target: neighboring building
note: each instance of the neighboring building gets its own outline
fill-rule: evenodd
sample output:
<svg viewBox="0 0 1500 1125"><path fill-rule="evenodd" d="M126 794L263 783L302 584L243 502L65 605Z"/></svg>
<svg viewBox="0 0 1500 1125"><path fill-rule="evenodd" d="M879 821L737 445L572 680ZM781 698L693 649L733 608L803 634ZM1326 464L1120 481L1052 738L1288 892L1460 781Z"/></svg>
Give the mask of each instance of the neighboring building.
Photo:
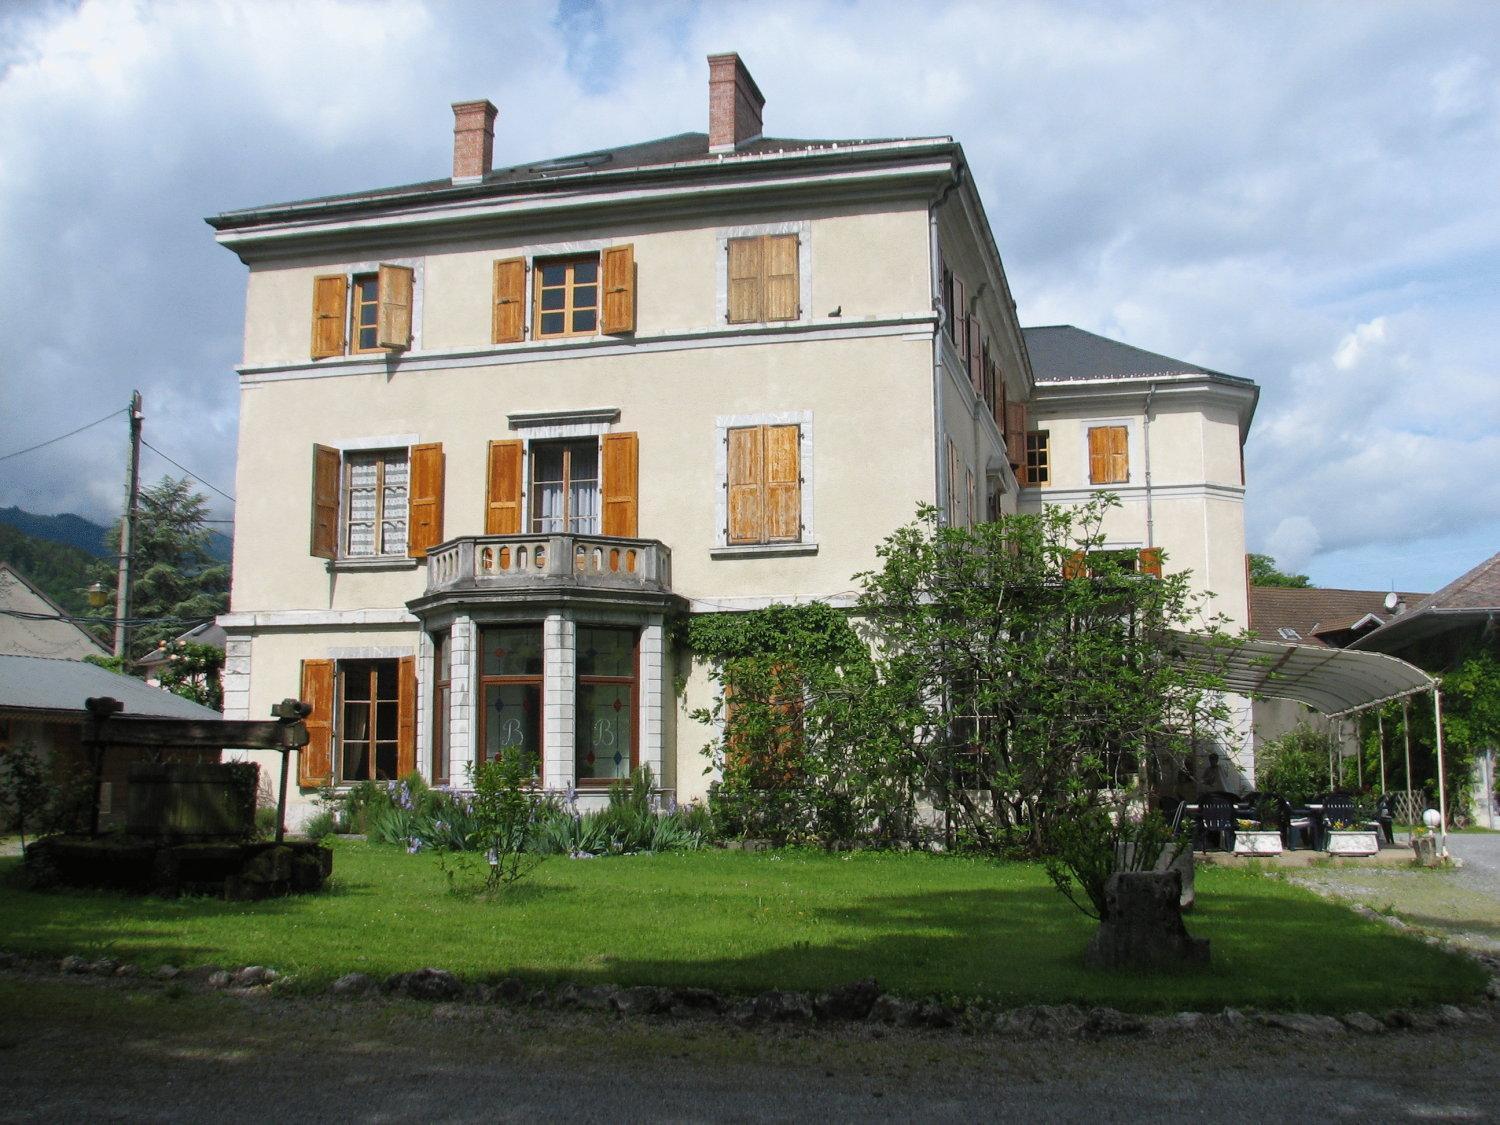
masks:
<svg viewBox="0 0 1500 1125"><path fill-rule="evenodd" d="M125 714L164 718L218 720L223 717L217 712L135 679L80 660L0 654L0 756L24 745L36 748L49 760L58 778L86 778L89 774L85 741L89 716L84 702L91 697L111 697L123 703ZM116 797L123 798L130 756L123 750L108 751L104 762L101 807L107 821L113 816Z"/></svg>
<svg viewBox="0 0 1500 1125"><path fill-rule="evenodd" d="M1249 627L1262 640L1317 647L1342 648L1408 612L1409 608L1428 596L1420 593L1307 587L1301 588L1250 586L1249 591ZM1253 703L1253 742L1255 749L1301 725L1325 723L1321 715L1305 705L1291 700L1264 698ZM1342 757L1352 757L1358 752L1359 724L1351 720L1332 724L1331 732L1338 740Z"/></svg>
<svg viewBox="0 0 1500 1125"><path fill-rule="evenodd" d="M1046 420L1050 479L1027 498L1073 501L1107 486L1126 497L1110 543L1150 550L1201 574L1232 621L1245 621L1239 451L1255 400L1255 386L1062 328L1024 335L963 149L949 137L839 141L763 137L760 92L736 55L710 58L709 131L492 171L493 105L456 104L453 177L434 182L227 213L209 221L248 267L233 590L226 629L226 715L259 718L290 694L315 705L297 775L305 805L313 787L419 771L435 781L463 784L469 764L517 743L539 754L544 785L601 800L607 783L644 764L682 800L705 794L701 748L713 734L687 717L713 695L709 676L669 640L674 616L815 599L850 605L854 574L877 564L876 546L926 502L961 524L1017 509L1032 413ZM1109 480L1090 483L1080 449L1093 423L1124 435L1108 452ZM1084 337L1114 358L1079 374L1061 361ZM1110 367L1126 352L1169 368Z"/></svg>
<svg viewBox="0 0 1500 1125"><path fill-rule="evenodd" d="M66 612L8 563L0 561L0 654L72 660L81 660L88 655L109 656L109 650L71 620Z"/></svg>

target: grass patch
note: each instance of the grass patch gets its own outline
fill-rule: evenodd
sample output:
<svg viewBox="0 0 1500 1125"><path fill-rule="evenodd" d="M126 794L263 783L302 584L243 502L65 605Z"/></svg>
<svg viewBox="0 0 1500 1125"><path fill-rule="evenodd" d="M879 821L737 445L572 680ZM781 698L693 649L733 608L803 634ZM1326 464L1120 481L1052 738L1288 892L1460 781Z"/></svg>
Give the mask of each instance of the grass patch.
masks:
<svg viewBox="0 0 1500 1125"><path fill-rule="evenodd" d="M355 842L338 845L333 878L325 894L259 903L230 903L204 898L169 901L96 892L34 893L0 885L0 949L39 955L108 955L140 966L268 963L313 988L352 970L378 975L436 965L476 979L518 975L537 982L694 985L741 993L773 988L814 990L869 974L898 994L984 997L1010 1005L1069 1002L1145 1011L1237 1007L1338 1011L1464 1000L1484 986L1482 970L1281 881L1223 868L1198 872L1198 909L1188 917L1189 931L1212 940L1213 961L1207 970L1173 974L1114 974L1084 969L1080 954L1094 926L1053 891L1041 866L932 855L714 852L633 856L589 861L548 860L530 879L495 901L450 896L434 856ZM17 861L0 861L0 877Z"/></svg>

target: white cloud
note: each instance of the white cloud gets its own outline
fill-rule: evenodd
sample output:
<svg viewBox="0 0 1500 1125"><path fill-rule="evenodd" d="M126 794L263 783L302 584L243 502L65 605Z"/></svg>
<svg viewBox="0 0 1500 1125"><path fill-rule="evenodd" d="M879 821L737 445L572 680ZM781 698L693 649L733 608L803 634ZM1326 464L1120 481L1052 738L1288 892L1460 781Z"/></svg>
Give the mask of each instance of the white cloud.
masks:
<svg viewBox="0 0 1500 1125"><path fill-rule="evenodd" d="M1356 583L1364 570L1427 565L1401 556L1418 527L1436 543L1500 526L1500 413L1492 341L1500 274L1500 104L1496 62L1500 9L1488 4L1398 5L1299 4L1182 6L813 0L749 5L627 2L490 3L89 0L0 11L0 267L12 284L0 346L0 454L74 426L143 389L148 438L222 487L232 482L244 267L214 245L200 216L237 207L446 175L453 100L489 96L500 106L496 160L506 164L705 127L705 53L739 49L767 96L767 133L786 136L956 135L971 161L1026 324L1068 322L1259 382L1264 391L1248 450L1250 546L1303 551L1319 580ZM123 430L116 426L0 465L0 502L107 517L121 494ZM1343 573L1321 577L1325 558Z"/></svg>

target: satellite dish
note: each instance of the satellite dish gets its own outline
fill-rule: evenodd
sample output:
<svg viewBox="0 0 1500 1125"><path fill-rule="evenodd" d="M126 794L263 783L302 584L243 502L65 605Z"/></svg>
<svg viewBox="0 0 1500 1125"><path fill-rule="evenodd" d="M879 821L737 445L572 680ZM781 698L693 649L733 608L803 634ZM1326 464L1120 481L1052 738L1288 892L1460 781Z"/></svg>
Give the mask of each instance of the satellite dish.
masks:
<svg viewBox="0 0 1500 1125"><path fill-rule="evenodd" d="M1384 603L1385 609L1389 612L1395 612L1400 600L1396 592L1392 591L1385 596Z"/></svg>

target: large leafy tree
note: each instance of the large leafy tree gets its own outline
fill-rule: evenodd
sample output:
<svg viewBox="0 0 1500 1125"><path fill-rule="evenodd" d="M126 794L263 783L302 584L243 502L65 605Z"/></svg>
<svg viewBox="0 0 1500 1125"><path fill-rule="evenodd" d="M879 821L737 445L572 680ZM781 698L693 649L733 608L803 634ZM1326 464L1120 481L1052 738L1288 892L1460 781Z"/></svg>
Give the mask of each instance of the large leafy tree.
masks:
<svg viewBox="0 0 1500 1125"><path fill-rule="evenodd" d="M167 477L141 492L132 545L132 583L129 613L132 623L128 656L136 660L190 628L227 610L230 568L214 560L210 552L206 497L192 489L188 479ZM113 591L115 578L110 566L100 565L97 578ZM112 619L114 597L100 613L101 618ZM114 544L118 550L119 528L115 528Z"/></svg>
<svg viewBox="0 0 1500 1125"><path fill-rule="evenodd" d="M1308 588L1312 586L1309 576L1301 574L1290 574L1280 571L1274 558L1266 554L1251 553L1249 557L1250 565L1250 581L1252 585L1264 587Z"/></svg>
<svg viewBox="0 0 1500 1125"><path fill-rule="evenodd" d="M722 741L711 748L724 772L721 791L759 790L760 830L765 835L821 839L909 832L920 801L945 814L955 841L986 850L1046 851L1057 821L1152 776L1172 777L1183 758L1221 736L1225 715L1213 656L1189 664L1174 651L1174 628L1222 635L1219 622L1205 617L1184 573L1155 577L1135 573L1135 555L1103 551L1101 526L1112 497L1074 510L1053 508L968 529L942 527L931 508L879 546L880 568L865 575L855 616L868 635L869 659L810 660L772 639L758 658L747 653L721 667L730 700Z"/></svg>

